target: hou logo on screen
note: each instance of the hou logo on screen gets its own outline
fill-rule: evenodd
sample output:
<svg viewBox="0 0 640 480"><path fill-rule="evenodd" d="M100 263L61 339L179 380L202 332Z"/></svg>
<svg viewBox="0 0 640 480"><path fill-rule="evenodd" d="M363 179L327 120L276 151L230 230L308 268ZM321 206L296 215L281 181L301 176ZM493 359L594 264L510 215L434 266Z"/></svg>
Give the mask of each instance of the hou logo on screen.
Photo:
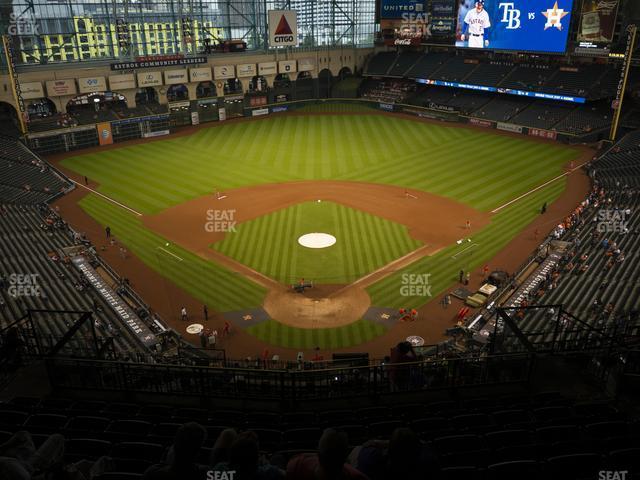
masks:
<svg viewBox="0 0 640 480"><path fill-rule="evenodd" d="M506 29L511 30L519 29L522 25L521 16L521 10L516 8L515 2L502 2L504 3L499 3L498 8L502 10L502 14L501 23L506 23ZM563 29L562 19L570 13L562 8L559 8L558 1L555 1L554 5L540 13L547 19L544 28L544 30L554 27L559 30ZM536 19L536 12L527 12L526 18L531 21Z"/></svg>
<svg viewBox="0 0 640 480"><path fill-rule="evenodd" d="M558 7L558 2L556 1L553 7L548 9L542 13L547 19L544 29L546 30L549 28L555 27L559 30L563 30L561 19L570 13Z"/></svg>

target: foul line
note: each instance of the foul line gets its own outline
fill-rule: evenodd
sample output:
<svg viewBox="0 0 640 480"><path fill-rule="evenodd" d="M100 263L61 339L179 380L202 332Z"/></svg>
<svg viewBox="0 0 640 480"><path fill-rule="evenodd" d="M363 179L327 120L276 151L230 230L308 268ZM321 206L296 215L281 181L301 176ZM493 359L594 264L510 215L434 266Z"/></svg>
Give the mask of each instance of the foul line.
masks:
<svg viewBox="0 0 640 480"><path fill-rule="evenodd" d="M143 216L143 214L105 195L78 182L74 180L72 180L73 183L107 200L124 209L125 209L138 216Z"/></svg>
<svg viewBox="0 0 640 480"><path fill-rule="evenodd" d="M474 243L469 246L461 251L457 253L450 258L455 259L456 259L458 255L463 253L468 250L477 246L479 246L479 244Z"/></svg>
<svg viewBox="0 0 640 480"><path fill-rule="evenodd" d="M182 261L184 260L180 257L167 250L162 247L156 247L160 250L161 250L166 253L172 256L180 261Z"/></svg>
<svg viewBox="0 0 640 480"><path fill-rule="evenodd" d="M554 178L517 197L491 211L490 213L495 213L508 206L523 198L556 181L563 177L568 175L579 169L590 161L586 161L581 164Z"/></svg>

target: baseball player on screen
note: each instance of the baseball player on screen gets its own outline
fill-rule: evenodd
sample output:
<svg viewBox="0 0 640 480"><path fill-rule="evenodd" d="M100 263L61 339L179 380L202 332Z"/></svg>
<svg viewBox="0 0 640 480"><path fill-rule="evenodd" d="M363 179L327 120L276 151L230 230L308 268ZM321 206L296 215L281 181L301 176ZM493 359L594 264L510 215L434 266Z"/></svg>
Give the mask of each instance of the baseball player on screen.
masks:
<svg viewBox="0 0 640 480"><path fill-rule="evenodd" d="M473 48L483 48L489 46L489 41L484 39L484 30L490 28L491 24L488 13L484 9L484 0L476 0L474 9L470 9L465 15L463 29L460 39L464 42L466 37L468 40L468 47Z"/></svg>

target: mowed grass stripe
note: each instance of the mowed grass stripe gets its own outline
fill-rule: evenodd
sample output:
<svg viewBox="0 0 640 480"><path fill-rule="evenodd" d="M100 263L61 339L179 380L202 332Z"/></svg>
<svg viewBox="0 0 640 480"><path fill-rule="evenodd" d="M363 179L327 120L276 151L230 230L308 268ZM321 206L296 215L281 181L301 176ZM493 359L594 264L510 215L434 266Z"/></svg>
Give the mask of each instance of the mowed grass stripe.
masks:
<svg viewBox="0 0 640 480"><path fill-rule="evenodd" d="M357 116L279 117L241 124L229 124L201 130L192 136L158 141L100 153L69 158L62 164L99 182L103 192L144 213L152 213L211 191L214 186L221 190L260 183L273 183L300 179L339 178L412 186L448 196L485 210L497 207L508 195L517 196L533 183L540 184L557 172L561 164L577 156L576 151L564 147L458 128L428 124L378 115ZM521 172L537 164L526 186L520 180L512 182L513 188L500 190L486 182L485 175L494 176L499 183L514 172ZM350 151L361 152L361 162L353 163L341 157L350 157ZM445 190L450 187L454 189L453 194Z"/></svg>
<svg viewBox="0 0 640 480"><path fill-rule="evenodd" d="M407 227L331 202L306 202L258 218L237 226L237 232L226 235L224 239L212 245L214 249L258 271L283 283L288 284L300 277L312 279L319 283L348 283L384 265L418 247L421 243L409 238ZM299 245L297 241L302 234L322 232L334 235L337 240L335 245L324 249L310 249ZM278 262L273 259L279 257L288 260Z"/></svg>
<svg viewBox="0 0 640 480"><path fill-rule="evenodd" d="M460 269L471 269L472 275L479 274L479 269L488 259L499 251L538 214L540 206L543 202L552 202L563 191L562 181L535 193L518 203L518 208L508 208L495 215L492 223L478 234L472 238L472 242L480 245L467 253L460 254L456 260L451 259L452 255L468 247L464 244L460 246L454 245L432 256L415 263L372 286L368 290L374 305L398 308L404 306L419 307L431 299L420 297L404 297L400 296L401 277L402 273L423 274L431 274L432 295L437 295L453 284L457 279L457 274ZM490 268L500 268L500 265L490 265Z"/></svg>
<svg viewBox="0 0 640 480"><path fill-rule="evenodd" d="M125 245L129 250L152 268L181 286L215 310L224 311L259 305L265 293L263 288L213 263L205 260L175 245L165 246L166 241L143 227L140 221L123 210L94 195L89 195L80 202L82 208L104 226L109 225L117 239ZM181 262L159 250L159 246L184 259Z"/></svg>
<svg viewBox="0 0 640 480"><path fill-rule="evenodd" d="M409 186L449 197L487 212L558 175L564 164L578 157L577 150L559 145L533 142L525 138L505 137L487 132L416 122L378 115L357 116L276 117L249 123L232 123L202 130L191 136L165 140L71 158L62 163L100 183L100 191L143 213L154 213L185 200L210 193L214 186L221 190L264 183L275 183L303 179L331 178ZM335 209L335 230L342 239L343 259L328 255L322 264L326 278L350 280L362 274L361 261L373 268L383 257L398 255L397 250L415 249L405 229L388 228L383 235L378 235L378 220L359 215L346 215ZM292 212L291 216L274 217L270 222L251 226L248 239L229 241L230 251L252 257L266 270L276 271L284 279L310 269L304 260L283 250L272 252L272 245L294 241L307 218L299 212ZM477 268L501 248L537 214L542 201L550 201L561 193L565 182L560 181L525 198L494 216L491 224L472 239L479 244L472 257L464 254L458 263L469 263L469 268ZM163 273L185 289L203 298L217 297L217 306L230 308L245 300L251 305L256 296L253 283L236 283L239 276L228 272L224 282L196 257L181 265L161 257ZM112 204L105 208L94 208L92 215L108 219L132 244L131 251L152 250L138 255L154 269L158 269L156 246L164 240L154 234L143 234L144 227L113 215ZM453 245L435 256L411 266L414 273L432 273L434 291L445 288L456 279L458 267L449 257L460 247ZM282 338L287 344L329 341L323 334L285 333L288 329L271 330L263 326L261 331ZM370 290L377 299L408 306L399 299L398 271L394 280L386 286L373 285ZM353 342L355 333L342 330L336 337L335 344ZM357 224L366 238L350 233ZM416 306L425 302L424 298L410 299ZM282 225L291 225L291 233L284 234ZM261 238L261 227L266 228L266 238Z"/></svg>

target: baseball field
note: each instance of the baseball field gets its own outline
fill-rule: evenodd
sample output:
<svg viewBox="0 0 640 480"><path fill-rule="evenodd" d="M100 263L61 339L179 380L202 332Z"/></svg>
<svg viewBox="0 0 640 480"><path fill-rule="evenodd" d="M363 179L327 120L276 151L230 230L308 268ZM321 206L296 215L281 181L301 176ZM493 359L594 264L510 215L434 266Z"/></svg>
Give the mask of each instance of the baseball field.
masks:
<svg viewBox="0 0 640 480"><path fill-rule="evenodd" d="M102 226L109 226L119 242L154 271L244 331L266 343L283 347L337 349L361 344L391 331L398 320L390 314L401 307L419 309L456 283L459 270L476 271L537 217L542 203L551 204L565 189L566 177L549 182L564 173L566 165L585 154L577 148L484 130L430 123L366 110L333 107L248 121L233 121L197 130L186 135L77 155L63 160L60 165L98 184L97 191L81 199L79 206ZM319 232L333 235L336 243L326 248L307 248L297 241L302 235ZM290 288L303 279L314 286L300 294Z"/></svg>

